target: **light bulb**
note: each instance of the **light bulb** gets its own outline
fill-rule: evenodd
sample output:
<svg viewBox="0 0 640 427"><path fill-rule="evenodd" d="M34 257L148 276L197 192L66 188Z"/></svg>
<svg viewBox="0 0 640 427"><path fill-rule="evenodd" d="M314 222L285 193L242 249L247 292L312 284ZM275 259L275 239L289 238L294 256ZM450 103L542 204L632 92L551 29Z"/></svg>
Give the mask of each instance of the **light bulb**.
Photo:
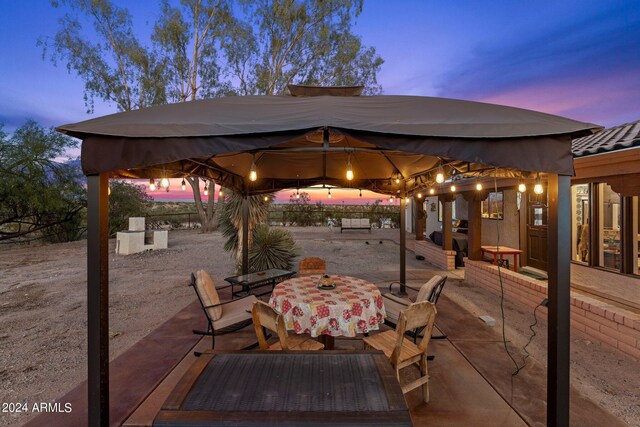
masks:
<svg viewBox="0 0 640 427"><path fill-rule="evenodd" d="M393 203L394 199L394 197L392 196L389 197L389 202L392 203Z"/></svg>
<svg viewBox="0 0 640 427"><path fill-rule="evenodd" d="M537 182L534 187L534 193L540 195L538 194L542 194L544 190L542 184L539 182Z"/></svg>
<svg viewBox="0 0 640 427"><path fill-rule="evenodd" d="M396 184L399 184L400 183L400 179L398 178L396 178L395 181Z"/></svg>
<svg viewBox="0 0 640 427"><path fill-rule="evenodd" d="M108 189L108 195L112 194L111 193L111 188L109 184Z"/></svg>
<svg viewBox="0 0 640 427"><path fill-rule="evenodd" d="M360 188L359 193L359 197L362 197L362 191Z"/></svg>
<svg viewBox="0 0 640 427"><path fill-rule="evenodd" d="M451 190L451 192L455 192L456 190L456 186L452 184L450 188Z"/></svg>
<svg viewBox="0 0 640 427"><path fill-rule="evenodd" d="M149 181L149 190L153 192L154 191L156 190L156 186L155 182L153 178L152 177Z"/></svg>
<svg viewBox="0 0 640 427"><path fill-rule="evenodd" d="M162 178L160 184L162 188L168 189L170 184L169 179L167 178Z"/></svg>
<svg viewBox="0 0 640 427"><path fill-rule="evenodd" d="M205 186L204 191L204 195L207 196L208 196L209 192L208 187Z"/></svg>
<svg viewBox="0 0 640 427"><path fill-rule="evenodd" d="M224 191L223 193L222 187L219 192L219 198L224 196Z"/></svg>
<svg viewBox="0 0 640 427"><path fill-rule="evenodd" d="M417 193L417 198L420 199L422 198L422 193L420 192Z"/></svg>
<svg viewBox="0 0 640 427"><path fill-rule="evenodd" d="M436 176L436 182L439 183L443 183L444 181L444 174L440 172L438 172Z"/></svg>
<svg viewBox="0 0 640 427"><path fill-rule="evenodd" d="M476 189L477 191L481 191L483 188L482 184L480 183L476 183Z"/></svg>
<svg viewBox="0 0 640 427"><path fill-rule="evenodd" d="M518 186L518 190L521 194L522 193L526 192L526 186L524 182L520 182Z"/></svg>
<svg viewBox="0 0 640 427"><path fill-rule="evenodd" d="M347 181L351 181L353 178L353 170L351 167L351 160L348 160L347 163Z"/></svg>
<svg viewBox="0 0 640 427"><path fill-rule="evenodd" d="M181 187L182 191L186 191L186 183L184 178L181 183Z"/></svg>
<svg viewBox="0 0 640 427"><path fill-rule="evenodd" d="M268 200L268 196L264 196L264 201L267 202Z"/></svg>
<svg viewBox="0 0 640 427"><path fill-rule="evenodd" d="M297 189L296 191L296 196L295 194L296 199L299 199L300 197L299 191Z"/></svg>
<svg viewBox="0 0 640 427"><path fill-rule="evenodd" d="M257 179L257 174L255 162L253 162L251 166L250 173L249 177L250 181L256 181Z"/></svg>
<svg viewBox="0 0 640 427"><path fill-rule="evenodd" d="M328 193L328 198L332 198L331 191L329 188Z"/></svg>
<svg viewBox="0 0 640 427"><path fill-rule="evenodd" d="M436 189L432 188L429 190L429 194L431 195L434 195L435 194L435 190Z"/></svg>
<svg viewBox="0 0 640 427"><path fill-rule="evenodd" d="M408 196L406 197L405 198L405 202L408 203L409 203L410 199Z"/></svg>

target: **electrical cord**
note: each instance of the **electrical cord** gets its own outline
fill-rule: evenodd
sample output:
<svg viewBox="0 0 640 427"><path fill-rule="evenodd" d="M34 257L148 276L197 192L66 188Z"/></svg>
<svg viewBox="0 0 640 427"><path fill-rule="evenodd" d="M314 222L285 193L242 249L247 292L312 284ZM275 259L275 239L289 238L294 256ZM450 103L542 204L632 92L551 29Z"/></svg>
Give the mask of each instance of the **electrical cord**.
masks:
<svg viewBox="0 0 640 427"><path fill-rule="evenodd" d="M536 315L537 309L543 306L546 307L548 304L548 299L545 298L542 302L535 307L533 313L534 321L529 327L532 333L527 342L523 348L525 355L523 359L522 366L512 375L517 375L517 372L526 366L526 362L530 355L530 354L527 350L527 348L531 343L533 339L536 335L536 331L534 329L538 322L537 316Z"/></svg>

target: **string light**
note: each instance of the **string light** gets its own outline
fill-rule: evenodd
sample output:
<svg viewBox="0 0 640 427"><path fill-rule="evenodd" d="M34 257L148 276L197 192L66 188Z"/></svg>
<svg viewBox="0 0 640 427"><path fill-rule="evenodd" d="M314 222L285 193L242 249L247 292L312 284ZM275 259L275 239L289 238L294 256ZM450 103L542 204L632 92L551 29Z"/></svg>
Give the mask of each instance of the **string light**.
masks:
<svg viewBox="0 0 640 427"><path fill-rule="evenodd" d="M443 183L445 179L443 170L442 165L440 165L437 170L436 178L436 182L439 183Z"/></svg>
<svg viewBox="0 0 640 427"><path fill-rule="evenodd" d="M257 179L257 174L255 160L255 155L251 165L249 177L250 181L256 181Z"/></svg>
<svg viewBox="0 0 640 427"><path fill-rule="evenodd" d="M149 183L149 190L152 191L152 192L156 190L156 186L155 182L153 178L150 178Z"/></svg>
<svg viewBox="0 0 640 427"><path fill-rule="evenodd" d="M450 188L451 192L455 192L456 191L456 187L453 183Z"/></svg>
<svg viewBox="0 0 640 427"><path fill-rule="evenodd" d="M518 190L521 194L522 193L526 192L526 186L523 180L521 179L520 178L518 186Z"/></svg>
<svg viewBox="0 0 640 427"><path fill-rule="evenodd" d="M186 183L184 178L183 178L181 183L181 187L182 191L186 191Z"/></svg>
<svg viewBox="0 0 640 427"><path fill-rule="evenodd" d="M208 196L209 193L208 184L205 180L204 195L207 196Z"/></svg>
<svg viewBox="0 0 640 427"><path fill-rule="evenodd" d="M350 160L350 155L349 153L346 169L347 167L346 174L346 179L350 181L353 180L354 176Z"/></svg>
<svg viewBox="0 0 640 427"><path fill-rule="evenodd" d="M329 187L328 192L328 198L331 199L332 197L331 193L331 189Z"/></svg>
<svg viewBox="0 0 640 427"><path fill-rule="evenodd" d="M417 198L420 199L422 198L422 193L420 192L417 193Z"/></svg>
<svg viewBox="0 0 640 427"><path fill-rule="evenodd" d="M540 178L539 173L537 176L536 182L534 186L534 193L539 195L543 193L544 191Z"/></svg>
<svg viewBox="0 0 640 427"><path fill-rule="evenodd" d="M300 196L299 190L297 187L296 192L295 196L297 200L298 198L299 200Z"/></svg>
<svg viewBox="0 0 640 427"><path fill-rule="evenodd" d="M435 190L436 189L432 188L429 190L429 194L431 195L434 195L435 194Z"/></svg>
<svg viewBox="0 0 640 427"><path fill-rule="evenodd" d="M170 185L170 183L169 179L165 177L161 179L160 186L163 188L168 189Z"/></svg>
<svg viewBox="0 0 640 427"><path fill-rule="evenodd" d="M408 196L406 197L405 198L405 202L408 203L409 203L410 199Z"/></svg>
<svg viewBox="0 0 640 427"><path fill-rule="evenodd" d="M392 194L389 198L389 202L392 203L394 202L394 197Z"/></svg>
<svg viewBox="0 0 640 427"><path fill-rule="evenodd" d="M363 190L359 189L359 197L362 197L362 191Z"/></svg>
<svg viewBox="0 0 640 427"><path fill-rule="evenodd" d="M224 193L222 187L221 187L219 191L219 198L223 197L224 195Z"/></svg>
<svg viewBox="0 0 640 427"><path fill-rule="evenodd" d="M269 199L268 196L264 196L264 200L266 203Z"/></svg>
<svg viewBox="0 0 640 427"><path fill-rule="evenodd" d="M482 183L478 182L475 187L477 191L482 191L483 187Z"/></svg>

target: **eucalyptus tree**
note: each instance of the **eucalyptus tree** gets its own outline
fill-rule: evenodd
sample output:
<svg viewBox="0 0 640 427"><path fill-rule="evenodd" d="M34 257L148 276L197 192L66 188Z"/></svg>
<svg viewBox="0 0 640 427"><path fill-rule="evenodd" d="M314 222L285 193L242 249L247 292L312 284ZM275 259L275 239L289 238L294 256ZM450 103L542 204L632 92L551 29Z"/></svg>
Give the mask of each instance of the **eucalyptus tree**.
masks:
<svg viewBox="0 0 640 427"><path fill-rule="evenodd" d="M383 62L374 49L363 45L359 37L352 32L353 23L362 10L363 0L244 0L234 3L224 0L181 0L178 4L164 0L161 5L160 17L154 24L149 46L145 46L136 35L131 15L126 8L118 7L108 0L60 0L53 2L54 6L65 6L71 11L60 20L60 28L53 39L41 41L46 49L51 48L53 62L64 61L68 69L78 75L85 83L85 101L90 112L96 98L114 104L122 111L158 104L229 95L272 95L285 93L287 84L340 85L365 84L365 94L379 93L381 89L376 77ZM216 227L213 198L209 198L210 207L204 207L197 178L189 178L204 233ZM89 22L93 27L93 35L82 31L82 24Z"/></svg>

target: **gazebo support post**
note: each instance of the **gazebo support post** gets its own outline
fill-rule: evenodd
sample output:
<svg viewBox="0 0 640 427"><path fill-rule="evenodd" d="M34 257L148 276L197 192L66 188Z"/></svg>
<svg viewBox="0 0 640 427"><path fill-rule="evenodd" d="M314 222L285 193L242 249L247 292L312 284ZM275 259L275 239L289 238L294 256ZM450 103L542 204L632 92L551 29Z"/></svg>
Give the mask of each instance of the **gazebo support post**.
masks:
<svg viewBox="0 0 640 427"><path fill-rule="evenodd" d="M442 203L443 208L442 221L442 228L443 244L442 249L446 251L451 251L453 247L452 244L453 240L452 231L452 204L454 200L454 196L449 194L445 195L441 195L439 199Z"/></svg>
<svg viewBox="0 0 640 427"><path fill-rule="evenodd" d="M88 425L97 426L109 426L109 386L108 287L109 278L108 268L108 174L103 173L98 175L87 175L87 198L88 202L87 237L87 279L88 351Z"/></svg>
<svg viewBox="0 0 640 427"><path fill-rule="evenodd" d="M249 228L249 203L248 198L246 195L243 200L242 209L242 274L248 274L248 254L249 250L248 246Z"/></svg>
<svg viewBox="0 0 640 427"><path fill-rule="evenodd" d="M570 249L571 235L570 176L549 174L548 180L548 333L547 410L547 426L569 426L570 363Z"/></svg>
<svg viewBox="0 0 640 427"><path fill-rule="evenodd" d="M400 220L399 222L400 232L400 289L397 295L407 295L406 290L406 234L405 230L406 226L406 198L403 190L400 199Z"/></svg>

